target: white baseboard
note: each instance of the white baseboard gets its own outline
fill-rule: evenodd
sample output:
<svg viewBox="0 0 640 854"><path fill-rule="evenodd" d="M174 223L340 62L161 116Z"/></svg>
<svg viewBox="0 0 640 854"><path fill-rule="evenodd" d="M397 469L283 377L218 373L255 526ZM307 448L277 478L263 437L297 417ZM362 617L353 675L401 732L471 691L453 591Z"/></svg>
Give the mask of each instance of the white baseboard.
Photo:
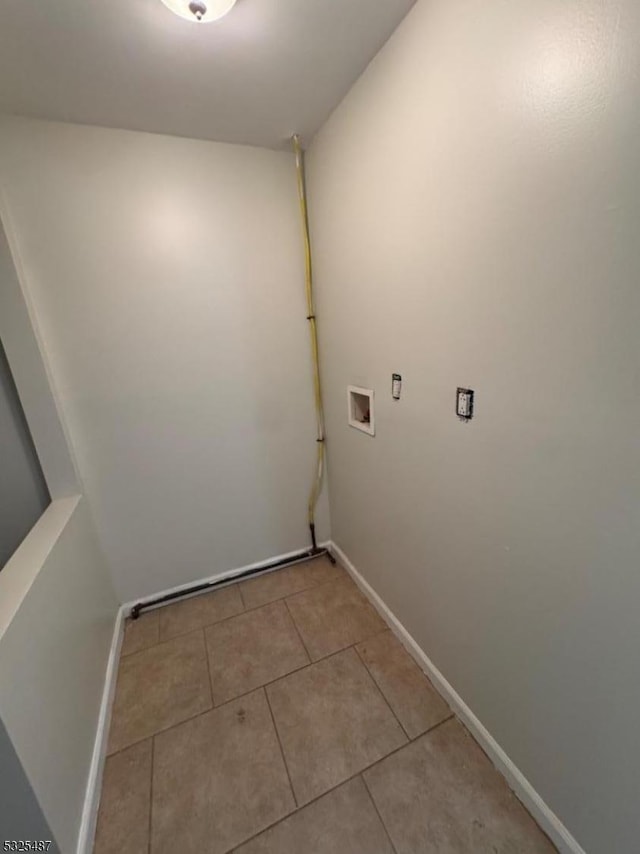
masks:
<svg viewBox="0 0 640 854"><path fill-rule="evenodd" d="M120 607L116 618L105 676L105 681L91 763L89 773L76 854L91 854L94 841L106 752L111 712L115 691L118 664L123 637L125 619L134 604L149 602L159 597L187 589L194 585L224 581L232 582L238 576L250 570L268 566L269 564L290 558L305 550L304 548L276 556L239 568L170 588L125 604ZM329 548L330 542L319 543L319 548ZM297 560L292 560L292 565L309 558L304 557Z"/></svg>
<svg viewBox="0 0 640 854"><path fill-rule="evenodd" d="M99 714L96 734L88 778L77 848L77 854L91 854L93 848L106 752L112 706L114 697L119 657L122 644L124 627L124 607L120 607L116 617L105 676L105 681Z"/></svg>
<svg viewBox="0 0 640 854"><path fill-rule="evenodd" d="M376 592L363 577L338 545L332 542L329 547L398 638L428 677L443 698L469 730L504 777L513 791L562 854L585 854L584 850L484 726Z"/></svg>
<svg viewBox="0 0 640 854"><path fill-rule="evenodd" d="M124 603L123 608L126 615L135 604L151 602L157 598L187 590L195 585L227 581L231 582L236 578L246 572L266 567L272 563L286 560L310 548L310 546L304 546L299 549L286 553L278 555L238 568L215 574L206 578L197 579ZM331 542L327 541L318 544L318 548L329 548ZM291 561L292 564L306 561L308 557L301 557L300 559Z"/></svg>

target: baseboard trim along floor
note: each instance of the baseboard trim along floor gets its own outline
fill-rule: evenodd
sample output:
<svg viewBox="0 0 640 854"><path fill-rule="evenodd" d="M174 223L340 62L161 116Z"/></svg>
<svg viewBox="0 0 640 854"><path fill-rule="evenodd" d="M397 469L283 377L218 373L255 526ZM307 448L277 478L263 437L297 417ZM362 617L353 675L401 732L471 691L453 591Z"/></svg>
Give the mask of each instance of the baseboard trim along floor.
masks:
<svg viewBox="0 0 640 854"><path fill-rule="evenodd" d="M121 606L116 616L105 675L105 681L100 708L93 752L89 772L77 847L77 854L92 854L96 827L104 766L106 758L107 743L116 684L118 663L124 634L124 620L126 612L125 606Z"/></svg>

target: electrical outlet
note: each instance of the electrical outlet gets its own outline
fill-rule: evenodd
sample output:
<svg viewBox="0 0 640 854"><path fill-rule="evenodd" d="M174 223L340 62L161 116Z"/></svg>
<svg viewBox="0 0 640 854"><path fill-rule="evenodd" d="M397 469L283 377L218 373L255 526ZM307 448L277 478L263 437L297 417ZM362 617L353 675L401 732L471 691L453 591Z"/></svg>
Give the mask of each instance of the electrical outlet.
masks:
<svg viewBox="0 0 640 854"><path fill-rule="evenodd" d="M402 378L400 374L394 373L392 375L392 396L394 400L399 400L401 396Z"/></svg>
<svg viewBox="0 0 640 854"><path fill-rule="evenodd" d="M473 417L474 397L474 391L470 389L460 388L457 389L456 404L456 413L461 420L468 421Z"/></svg>

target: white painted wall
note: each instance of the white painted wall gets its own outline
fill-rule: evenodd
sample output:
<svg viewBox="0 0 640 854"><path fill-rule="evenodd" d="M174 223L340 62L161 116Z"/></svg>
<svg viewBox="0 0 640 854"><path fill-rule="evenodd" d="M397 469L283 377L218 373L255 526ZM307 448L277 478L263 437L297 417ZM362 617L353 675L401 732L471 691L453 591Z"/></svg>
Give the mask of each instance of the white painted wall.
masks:
<svg viewBox="0 0 640 854"><path fill-rule="evenodd" d="M50 498L25 417L19 399L11 371L0 339L0 458L2 462L2 475L0 479L0 571L49 503Z"/></svg>
<svg viewBox="0 0 640 854"><path fill-rule="evenodd" d="M307 546L306 499L314 469L315 435L301 245L293 157L287 153L105 129L6 118L0 121L0 182L81 476L122 601ZM320 538L328 536L327 501L323 498L318 520Z"/></svg>
<svg viewBox="0 0 640 854"><path fill-rule="evenodd" d="M53 854L60 854L60 850L48 825L5 728L0 719L0 766L2 770L0 777L0 826L6 840L51 840L48 850Z"/></svg>
<svg viewBox="0 0 640 854"><path fill-rule="evenodd" d="M0 621L0 716L44 815L62 852L76 851L94 742L117 606L111 583L93 532L85 500L74 497L55 500L0 574L0 596L5 594L5 581L10 574L38 569L9 626Z"/></svg>
<svg viewBox="0 0 640 854"><path fill-rule="evenodd" d="M421 0L315 139L309 155L309 182L328 422L333 537L589 854L629 854L637 850L640 826L637 804L640 776L638 647L640 643L639 339L640 101L638 94L640 7L631 0L584 0L469 4L454 0ZM351 383L376 389L376 437L372 438L346 426L345 388ZM476 389L476 418L462 425L454 415L455 388L460 385ZM404 376L402 401L391 400L391 375L395 370Z"/></svg>
<svg viewBox="0 0 640 854"><path fill-rule="evenodd" d="M51 379L49 367L39 329L36 322L13 229L2 193L2 185L0 180L0 335L44 476L51 496L57 498L75 496L81 489L59 404Z"/></svg>
<svg viewBox="0 0 640 854"><path fill-rule="evenodd" d="M59 411L38 329L30 310L18 256L12 257L4 229L0 223L0 333L52 499L49 506L0 572L0 751L2 755L2 785L12 796L0 805L0 828L8 833L32 823L33 833L46 824L63 852L75 851L97 730L107 662L118 607L110 576L99 548L87 504L78 493L80 488ZM4 812L10 808L12 814L2 823Z"/></svg>

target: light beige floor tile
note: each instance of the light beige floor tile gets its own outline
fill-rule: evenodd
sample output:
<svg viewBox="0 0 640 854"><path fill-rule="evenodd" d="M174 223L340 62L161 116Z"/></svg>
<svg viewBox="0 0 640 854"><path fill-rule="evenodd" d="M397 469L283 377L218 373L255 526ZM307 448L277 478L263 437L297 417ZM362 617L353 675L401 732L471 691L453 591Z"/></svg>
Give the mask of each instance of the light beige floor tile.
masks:
<svg viewBox="0 0 640 854"><path fill-rule="evenodd" d="M309 663L309 659L284 602L275 602L207 628L205 634L208 652L214 703L218 705L255 689Z"/></svg>
<svg viewBox="0 0 640 854"><path fill-rule="evenodd" d="M295 805L264 691L261 689L155 737L154 755L151 854L223 854L294 810Z"/></svg>
<svg viewBox="0 0 640 854"><path fill-rule="evenodd" d="M112 716L109 744L109 753L113 753L164 729L211 708L212 702L203 631L197 631L122 658L119 670Z"/></svg>
<svg viewBox="0 0 640 854"><path fill-rule="evenodd" d="M235 854L394 854L381 821L361 779L357 777L329 793L286 819L236 850Z"/></svg>
<svg viewBox="0 0 640 854"><path fill-rule="evenodd" d="M365 780L393 842L398 854L422 854L427 851L442 854L468 854L472 852L493 852L499 854L551 854L555 849L507 786L504 780L478 746L457 721L450 720L364 773Z"/></svg>
<svg viewBox="0 0 640 854"><path fill-rule="evenodd" d="M152 740L148 739L106 759L94 850L94 854L139 854L148 850L152 757Z"/></svg>
<svg viewBox="0 0 640 854"><path fill-rule="evenodd" d="M326 556L314 559L303 565L304 570L312 581L314 585L318 585L348 576L346 572L338 563L332 564Z"/></svg>
<svg viewBox="0 0 640 854"><path fill-rule="evenodd" d="M385 629L385 624L374 609L360 592L350 579L346 577L336 582L324 584L293 596L287 599L287 604L309 654L314 661L363 640Z"/></svg>
<svg viewBox="0 0 640 854"><path fill-rule="evenodd" d="M124 633L121 655L125 656L157 644L159 641L159 610L155 610L141 614L135 621L128 617L125 622Z"/></svg>
<svg viewBox="0 0 640 854"><path fill-rule="evenodd" d="M452 714L449 708L432 686L418 666L390 630L375 636L357 646L357 650L409 737L414 738L444 720Z"/></svg>
<svg viewBox="0 0 640 854"><path fill-rule="evenodd" d="M183 600L159 609L160 621L160 639L165 640L215 623L242 612L244 609L237 585L231 585L224 588Z"/></svg>
<svg viewBox="0 0 640 854"><path fill-rule="evenodd" d="M332 565L326 556L303 563L277 570L246 581L240 584L243 599L247 609L255 608L262 605L310 588L329 581L342 578L345 574L343 569L337 565Z"/></svg>
<svg viewBox="0 0 640 854"><path fill-rule="evenodd" d="M337 785L406 742L406 736L354 650L350 649L290 675L266 688L298 803L306 803Z"/></svg>

